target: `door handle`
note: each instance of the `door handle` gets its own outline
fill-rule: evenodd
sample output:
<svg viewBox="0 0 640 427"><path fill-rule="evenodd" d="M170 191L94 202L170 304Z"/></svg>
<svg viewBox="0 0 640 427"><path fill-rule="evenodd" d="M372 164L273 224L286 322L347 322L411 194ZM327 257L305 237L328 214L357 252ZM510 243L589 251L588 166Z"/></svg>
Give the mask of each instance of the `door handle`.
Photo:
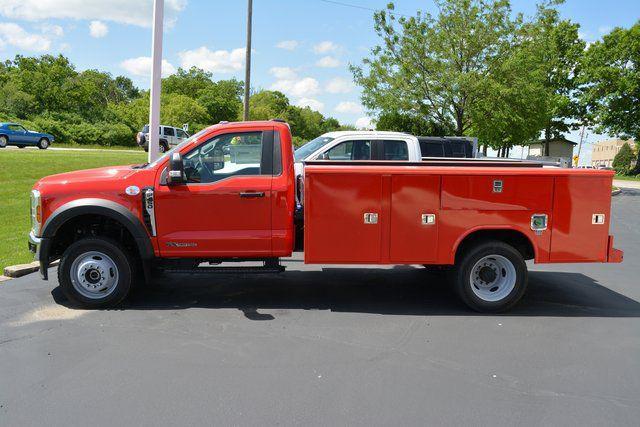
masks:
<svg viewBox="0 0 640 427"><path fill-rule="evenodd" d="M266 193L262 192L240 192L239 195L243 198L257 198L264 197Z"/></svg>

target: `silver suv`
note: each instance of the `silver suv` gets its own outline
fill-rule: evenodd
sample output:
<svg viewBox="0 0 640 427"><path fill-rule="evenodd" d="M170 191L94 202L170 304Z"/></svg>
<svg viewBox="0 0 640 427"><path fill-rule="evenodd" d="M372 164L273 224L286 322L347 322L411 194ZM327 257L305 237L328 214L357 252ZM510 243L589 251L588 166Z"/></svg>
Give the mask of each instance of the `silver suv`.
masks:
<svg viewBox="0 0 640 427"><path fill-rule="evenodd" d="M170 126L161 125L159 128L159 150L162 154L174 146L179 144L186 139L190 137L190 135L182 129ZM145 125L140 133L139 131L136 136L136 143L146 151L148 151L149 135L149 125Z"/></svg>

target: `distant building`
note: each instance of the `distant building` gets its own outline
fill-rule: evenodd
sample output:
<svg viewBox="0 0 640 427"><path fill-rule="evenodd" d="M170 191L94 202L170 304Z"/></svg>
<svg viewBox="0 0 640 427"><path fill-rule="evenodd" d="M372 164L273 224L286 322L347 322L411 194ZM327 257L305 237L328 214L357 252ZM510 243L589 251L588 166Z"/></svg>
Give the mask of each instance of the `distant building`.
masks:
<svg viewBox="0 0 640 427"><path fill-rule="evenodd" d="M632 149L634 148L634 141L632 140L610 139L612 140L606 140L595 143L593 147L591 165L594 167L603 166L608 167L612 167L613 160L615 156L620 150L624 144L629 144Z"/></svg>
<svg viewBox="0 0 640 427"><path fill-rule="evenodd" d="M561 138L555 138L549 141L549 155L544 157L544 146L545 140L538 140L529 144L528 154L527 158L532 159L543 159L557 161L570 165L573 157L573 149L578 144L563 137Z"/></svg>

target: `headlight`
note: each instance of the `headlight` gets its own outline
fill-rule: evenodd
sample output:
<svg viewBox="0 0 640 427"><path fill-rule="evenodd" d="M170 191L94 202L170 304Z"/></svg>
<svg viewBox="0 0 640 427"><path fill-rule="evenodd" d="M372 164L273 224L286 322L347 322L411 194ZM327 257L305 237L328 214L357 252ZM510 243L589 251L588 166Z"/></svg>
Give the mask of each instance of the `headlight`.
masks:
<svg viewBox="0 0 640 427"><path fill-rule="evenodd" d="M42 215L41 196L39 190L32 190L30 200L31 198L31 227L33 231L35 236L39 236L41 228L42 222Z"/></svg>

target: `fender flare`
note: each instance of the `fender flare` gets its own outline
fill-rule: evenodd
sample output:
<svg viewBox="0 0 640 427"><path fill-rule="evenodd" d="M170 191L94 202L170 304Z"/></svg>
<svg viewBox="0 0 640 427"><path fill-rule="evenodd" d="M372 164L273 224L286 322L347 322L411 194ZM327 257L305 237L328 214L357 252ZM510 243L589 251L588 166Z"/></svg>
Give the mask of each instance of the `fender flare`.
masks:
<svg viewBox="0 0 640 427"><path fill-rule="evenodd" d="M520 229L509 225L480 225L482 226L477 226L470 229L466 230L466 232L458 237L453 246L450 255L450 259L454 261L457 252L462 242L473 233L481 231L509 231L516 232L524 237L528 241L532 248L534 253L534 260L540 259L539 258L538 248L527 234Z"/></svg>
<svg viewBox="0 0 640 427"><path fill-rule="evenodd" d="M145 227L137 217L128 209L122 205L113 201L97 198L83 198L66 203L54 211L45 222L42 229L42 243L40 253L40 261L48 266L50 247L57 232L63 224L72 219L81 215L94 214L104 216L119 222L130 232L134 239L140 255L143 260L147 260L154 257L154 250L148 233Z"/></svg>

